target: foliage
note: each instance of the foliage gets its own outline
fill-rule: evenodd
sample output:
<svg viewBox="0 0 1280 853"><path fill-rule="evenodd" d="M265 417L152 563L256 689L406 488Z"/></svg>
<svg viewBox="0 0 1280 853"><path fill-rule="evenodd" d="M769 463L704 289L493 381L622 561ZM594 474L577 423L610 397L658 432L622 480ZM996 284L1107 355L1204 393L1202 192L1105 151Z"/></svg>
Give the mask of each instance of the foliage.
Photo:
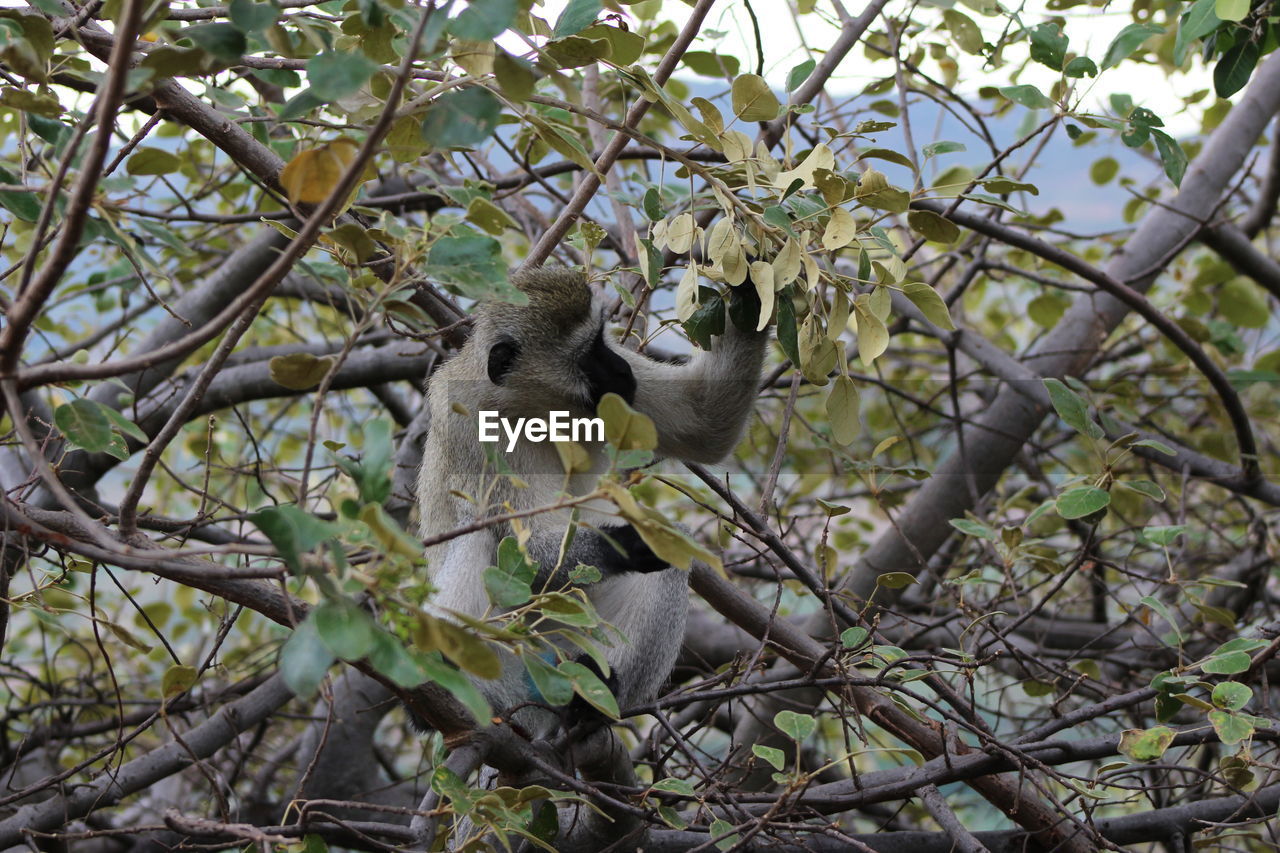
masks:
<svg viewBox="0 0 1280 853"><path fill-rule="evenodd" d="M4 520L2 657L9 803L35 809L0 818L0 848L42 832L79 844L85 831L142 843L160 827L192 843L369 848L410 844L410 812L424 802L439 843L600 847L626 825L673 849L852 836L868 845L887 811L928 850L967 845L955 827L1006 833L988 844L1093 850L1103 837L1265 849L1259 818L1276 813L1276 539L1280 273L1272 260L1280 159L1258 142L1280 90L1276 4L1243 0L1106 4L886 4L881 15L814 0L788 3L803 44L786 51L760 4L497 0L234 0L226 6L119 0L77 8L42 0L0 11L0 183ZM728 326L773 330L768 372L745 440L722 472L656 462L654 422L617 396L601 402L611 466L594 495L695 584L686 656L657 707L619 708L602 650L620 639L583 594L600 570L568 565L565 586L543 589L517 535L505 538L483 579L493 619L438 613L411 509L429 370L462 342L476 300L518 298L507 271L544 260L587 269L611 297L625 344L668 358L711 347ZM609 746L526 743L474 687L509 666L522 667L542 702L571 719L583 705L633 724ZM469 772L480 757L513 772L487 787ZM109 798L75 794L100 778L123 780ZM441 735L414 735L395 698ZM565 472L582 471L582 448L564 447Z"/></svg>

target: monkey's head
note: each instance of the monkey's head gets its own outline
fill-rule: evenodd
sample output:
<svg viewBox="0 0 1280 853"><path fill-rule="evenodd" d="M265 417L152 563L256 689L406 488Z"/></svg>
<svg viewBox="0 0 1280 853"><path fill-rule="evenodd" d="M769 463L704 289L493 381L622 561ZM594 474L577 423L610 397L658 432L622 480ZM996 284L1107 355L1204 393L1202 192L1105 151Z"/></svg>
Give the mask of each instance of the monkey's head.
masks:
<svg viewBox="0 0 1280 853"><path fill-rule="evenodd" d="M521 409L547 411L567 408L578 413L593 414L602 395L615 392L632 404L637 384L629 363L606 342L603 306L598 303L581 272L555 267L516 273L511 282L529 298L526 305L495 304L488 306L477 330L488 379L498 392L498 397Z"/></svg>

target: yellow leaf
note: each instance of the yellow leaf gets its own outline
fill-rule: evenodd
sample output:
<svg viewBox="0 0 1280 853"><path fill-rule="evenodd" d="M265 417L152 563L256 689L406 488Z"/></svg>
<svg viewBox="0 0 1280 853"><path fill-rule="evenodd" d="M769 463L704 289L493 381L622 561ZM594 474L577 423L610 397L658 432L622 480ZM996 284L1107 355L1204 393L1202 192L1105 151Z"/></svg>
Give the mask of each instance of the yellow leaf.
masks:
<svg viewBox="0 0 1280 853"><path fill-rule="evenodd" d="M801 249L797 240L793 237L789 237L775 257L773 263L774 282L776 288L781 289L796 279L801 269Z"/></svg>
<svg viewBox="0 0 1280 853"><path fill-rule="evenodd" d="M731 251L732 247L737 245L738 240L733 228L732 221L727 217L723 217L713 226L707 237L707 257L714 264L719 265L727 253Z"/></svg>
<svg viewBox="0 0 1280 853"><path fill-rule="evenodd" d="M509 214L487 199L477 195L468 203L465 218L472 222L491 235L500 236L506 228L515 228L516 224Z"/></svg>
<svg viewBox="0 0 1280 853"><path fill-rule="evenodd" d="M689 251L696 236L696 225L693 215L689 213L684 213L673 218L668 225L665 233L667 244L672 251L678 254L685 254Z"/></svg>
<svg viewBox="0 0 1280 853"><path fill-rule="evenodd" d="M773 267L769 263L760 261L750 263L750 276L761 303L758 324L756 331L762 331L766 328L773 313L775 288Z"/></svg>
<svg viewBox="0 0 1280 853"><path fill-rule="evenodd" d="M774 186L785 191L797 178L803 181L803 188L814 188L814 171L819 168L831 170L835 164L834 154L825 143L819 143L810 152L801 163L793 169L779 172L774 182Z"/></svg>
<svg viewBox="0 0 1280 853"><path fill-rule="evenodd" d="M174 665L167 669L162 678L162 695L167 699L186 691L195 683L198 674L195 667L183 665Z"/></svg>
<svg viewBox="0 0 1280 853"><path fill-rule="evenodd" d="M651 450L656 448L658 439L655 425L649 417L632 409L621 396L614 393L607 393L601 399L597 408L598 415L604 422L605 434L608 442L621 450Z"/></svg>
<svg viewBox="0 0 1280 853"><path fill-rule="evenodd" d="M734 79L732 86L732 103L735 114L745 121L751 122L762 121L769 121L777 117L781 109L780 103L763 78L754 74L743 74Z"/></svg>
<svg viewBox="0 0 1280 853"><path fill-rule="evenodd" d="M834 208L827 226L823 233L821 243L824 249L828 251L834 251L842 248L852 242L857 232L857 226L856 221L850 212L843 208Z"/></svg>
<svg viewBox="0 0 1280 853"><path fill-rule="evenodd" d="M840 375L835 379L826 402L826 409L830 423L834 440L841 445L848 445L857 437L859 430L859 400L855 384L848 375Z"/></svg>
<svg viewBox="0 0 1280 853"><path fill-rule="evenodd" d="M345 170L354 161L358 148L351 140L340 139L317 148L301 151L285 166L280 175L280 183L292 203L317 204L325 201L337 185Z"/></svg>
<svg viewBox="0 0 1280 853"><path fill-rule="evenodd" d="M752 146L751 139L746 134L736 130L727 130L720 135L722 149L729 163L733 163L744 160L751 156Z"/></svg>
<svg viewBox="0 0 1280 853"><path fill-rule="evenodd" d="M676 296L676 304L677 316L682 323L687 321L700 306L698 299L698 271L696 263L691 261L687 266L677 287Z"/></svg>
<svg viewBox="0 0 1280 853"><path fill-rule="evenodd" d="M869 366L887 349L889 336L884 322L872 311L869 298L864 294L860 294L855 301L854 307L856 314L858 329L858 347L859 355L865 365Z"/></svg>

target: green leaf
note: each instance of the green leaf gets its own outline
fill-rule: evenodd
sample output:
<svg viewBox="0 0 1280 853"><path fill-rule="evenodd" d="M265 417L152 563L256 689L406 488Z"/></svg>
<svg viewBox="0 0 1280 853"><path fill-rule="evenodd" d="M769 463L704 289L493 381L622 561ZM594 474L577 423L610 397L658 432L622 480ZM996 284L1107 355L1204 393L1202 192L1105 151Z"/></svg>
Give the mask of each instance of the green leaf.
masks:
<svg viewBox="0 0 1280 853"><path fill-rule="evenodd" d="M558 18L553 29L552 38L558 39L576 34L593 24L600 13L602 5L600 0L571 0Z"/></svg>
<svg viewBox="0 0 1280 853"><path fill-rule="evenodd" d="M844 648L852 649L856 649L865 644L869 637L868 629L858 626L845 629L840 636L841 643Z"/></svg>
<svg viewBox="0 0 1280 853"><path fill-rule="evenodd" d="M149 440L147 434L138 426L116 410L108 406L97 404L116 430L125 436L133 438L140 442L145 443Z"/></svg>
<svg viewBox="0 0 1280 853"><path fill-rule="evenodd" d="M195 45L222 62L229 64L237 64L247 50L247 42L243 33L231 23L223 22L215 22L186 27L179 32L179 36L190 39Z"/></svg>
<svg viewBox="0 0 1280 853"><path fill-rule="evenodd" d="M1143 528L1141 537L1150 543L1166 547L1174 543L1178 537L1186 531L1186 525L1171 525L1167 526L1151 526Z"/></svg>
<svg viewBox="0 0 1280 853"><path fill-rule="evenodd" d="M784 710L777 713L774 718L774 723L778 730L787 735L797 742L804 742L816 729L816 720L812 715L802 714L789 710Z"/></svg>
<svg viewBox="0 0 1280 853"><path fill-rule="evenodd" d="M901 589L912 584L917 583L917 579L909 573L900 571L885 573L878 575L876 581L877 585L891 589Z"/></svg>
<svg viewBox="0 0 1280 853"><path fill-rule="evenodd" d="M745 74L734 78L732 85L732 102L734 113L744 121L752 122L772 120L777 117L781 109L780 103L763 78L754 74Z"/></svg>
<svg viewBox="0 0 1280 853"><path fill-rule="evenodd" d="M422 139L436 148L466 148L473 147L488 138L497 126L501 112L501 104L493 93L481 87L474 87L446 92L433 103L422 123Z"/></svg>
<svg viewBox="0 0 1280 853"><path fill-rule="evenodd" d="M984 187L994 193L1003 194L1010 194L1016 192L1027 192L1033 195L1039 195L1039 190L1035 185L1025 182L1015 181L1003 176L983 179L981 182Z"/></svg>
<svg viewBox="0 0 1280 853"><path fill-rule="evenodd" d="M37 222L40 216L42 206L36 194L32 192L9 191L0 191L0 206L12 213L19 219L26 222ZM0 168L0 183L13 185L21 183L18 178L6 170ZM28 115L28 121L34 124L33 120L39 117Z"/></svg>
<svg viewBox="0 0 1280 853"><path fill-rule="evenodd" d="M1241 742L1251 737L1255 729L1252 720L1244 715L1232 713L1227 711L1215 710L1208 713L1208 718L1223 744L1229 745Z"/></svg>
<svg viewBox="0 0 1280 853"><path fill-rule="evenodd" d="M949 519L949 524L957 530L967 535L995 542L997 538L997 532L990 526L972 519L962 518Z"/></svg>
<svg viewBox="0 0 1280 853"><path fill-rule="evenodd" d="M1106 49L1101 67L1105 70L1118 64L1131 55L1150 37L1165 32L1164 28L1158 25L1146 23L1135 23L1125 26Z"/></svg>
<svg viewBox="0 0 1280 853"><path fill-rule="evenodd" d="M654 187L649 187L643 197L642 206L647 219L654 223L663 218L663 214L659 191Z"/></svg>
<svg viewBox="0 0 1280 853"><path fill-rule="evenodd" d="M1157 501L1164 502L1166 495L1162 488L1156 483L1148 479L1135 479L1131 480L1117 481L1117 485L1121 486L1149 497Z"/></svg>
<svg viewBox="0 0 1280 853"><path fill-rule="evenodd" d="M1046 329L1054 327L1063 315L1069 303L1053 294L1049 293L1043 293L1026 304L1027 315L1032 321Z"/></svg>
<svg viewBox="0 0 1280 853"><path fill-rule="evenodd" d="M517 607L527 602L532 596L532 589L529 582L514 576L498 567L488 567L483 571L482 578L486 593L492 603L500 607Z"/></svg>
<svg viewBox="0 0 1280 853"><path fill-rule="evenodd" d="M511 25L518 11L518 3L514 0L470 0L468 7L449 23L449 31L459 38L472 41L488 41L494 39Z"/></svg>
<svg viewBox="0 0 1280 853"><path fill-rule="evenodd" d="M792 92L799 88L810 75L816 66L816 61L811 58L803 61L792 68L788 74L786 82L786 91Z"/></svg>
<svg viewBox="0 0 1280 853"><path fill-rule="evenodd" d="M166 700L187 691L197 680L198 672L195 667L183 665L173 665L166 670L162 678L162 694Z"/></svg>
<svg viewBox="0 0 1280 853"><path fill-rule="evenodd" d="M1215 0L1213 5L1216 17L1224 21L1242 21L1250 11L1251 4L1250 0Z"/></svg>
<svg viewBox="0 0 1280 853"><path fill-rule="evenodd" d="M710 51L689 51L681 58L685 65L699 75L717 78L733 78L738 75L740 68L740 62L735 56L725 55Z"/></svg>
<svg viewBox="0 0 1280 853"><path fill-rule="evenodd" d="M1183 638L1176 619L1165 604L1157 599L1153 596L1147 595L1140 598L1140 603L1144 604L1151 609L1158 615L1168 624L1175 635L1179 644L1183 643Z"/></svg>
<svg viewBox="0 0 1280 853"><path fill-rule="evenodd" d="M1271 313L1267 298L1252 280L1244 276L1237 276L1227 281L1220 290L1218 296L1218 308L1224 317L1238 327L1260 329L1265 327L1269 321Z"/></svg>
<svg viewBox="0 0 1280 853"><path fill-rule="evenodd" d="M984 40L979 27L970 17L956 9L944 9L943 16L944 24L950 33L956 44L964 51L969 54L978 55L982 54L984 49Z"/></svg>
<svg viewBox="0 0 1280 853"><path fill-rule="evenodd" d="M482 727L492 723L492 712L490 706L471 679L452 666L448 665L437 655L425 655L419 662L426 673L426 677L448 691L463 704Z"/></svg>
<svg viewBox="0 0 1280 853"><path fill-rule="evenodd" d="M912 210L908 215L908 223L911 229L919 233L929 240L946 244L950 244L959 240L961 233L958 227L954 223L942 216L932 211L924 210ZM922 285L927 289L933 292L927 285Z"/></svg>
<svg viewBox="0 0 1280 853"><path fill-rule="evenodd" d="M534 685L536 694L535 701L541 701L553 706L564 706L572 700L574 693L574 686L571 680L545 660L533 654L528 654L523 657L526 669Z"/></svg>
<svg viewBox="0 0 1280 853"><path fill-rule="evenodd" d="M465 672L483 679L496 679L502 674L502 662L497 653L483 637L479 636L463 627L442 619L433 619L425 614L419 616L428 645L433 641L444 655Z"/></svg>
<svg viewBox="0 0 1280 853"><path fill-rule="evenodd" d="M927 144L922 147L922 152L926 160L948 153L961 152L967 151L967 147L963 143L944 140Z"/></svg>
<svg viewBox="0 0 1280 853"><path fill-rule="evenodd" d="M273 2L253 2L253 0L230 0L228 12L231 23L239 30L246 35L263 31L272 26L277 20L279 13L279 7Z"/></svg>
<svg viewBox="0 0 1280 853"><path fill-rule="evenodd" d="M544 53L562 69L571 69L590 65L612 56L612 45L607 38L590 38L572 35L548 43Z"/></svg>
<svg viewBox="0 0 1280 853"><path fill-rule="evenodd" d="M1022 84L1013 86L1001 87L999 91L1002 96L1011 101L1032 109L1050 108L1054 106L1054 102L1042 93L1036 86L1029 84Z"/></svg>
<svg viewBox="0 0 1280 853"><path fill-rule="evenodd" d="M1062 420L1078 432L1091 438L1100 439L1106 434L1088 415L1086 402L1058 379L1050 378L1043 381L1049 394L1052 405Z"/></svg>
<svg viewBox="0 0 1280 853"><path fill-rule="evenodd" d="M1115 158L1108 156L1099 159L1092 164L1089 171L1091 181L1095 184L1100 186L1109 183L1118 174L1119 168L1119 163Z"/></svg>
<svg viewBox="0 0 1280 853"><path fill-rule="evenodd" d="M1164 725L1145 730L1133 729L1124 731L1121 735L1118 748L1120 753L1136 761L1152 761L1161 757L1171 744L1175 734L1173 730Z"/></svg>
<svg viewBox="0 0 1280 853"><path fill-rule="evenodd" d="M1216 94L1222 98L1228 98L1244 87L1252 73L1260 56L1258 45L1252 41L1244 41L1226 51L1215 66L1213 74Z"/></svg>
<svg viewBox="0 0 1280 853"><path fill-rule="evenodd" d="M391 487L392 443L391 438L392 426L389 420L379 418L368 422L365 426L361 457L358 461L345 457L338 457L338 466L354 480L360 493L361 500L368 504L382 504L390 495ZM372 528L385 523L380 519L369 518L365 511L361 510L360 515ZM416 552L406 549L399 552L415 558ZM393 545L389 540L383 544Z"/></svg>
<svg viewBox="0 0 1280 853"><path fill-rule="evenodd" d="M1224 654L1218 654L1205 661L1201 666L1202 671L1207 674L1232 675L1247 671L1252 662L1249 654L1243 651L1231 651Z"/></svg>
<svg viewBox="0 0 1280 853"><path fill-rule="evenodd" d="M330 665L335 662L335 658L321 640L316 628L314 619L309 615L294 631L281 649L279 659L279 667L286 685L300 698L309 698L317 691Z"/></svg>
<svg viewBox="0 0 1280 853"><path fill-rule="evenodd" d="M1213 689L1211 696L1213 703L1219 707L1231 711L1240 710L1253 698L1253 690L1246 685L1235 682L1228 681L1217 684Z"/></svg>
<svg viewBox="0 0 1280 853"><path fill-rule="evenodd" d="M386 632L380 631L375 634L375 641L368 654L369 663L376 671L389 678L400 687L412 688L422 684L427 678L427 674L419 658L415 657L397 638Z"/></svg>
<svg viewBox="0 0 1280 853"><path fill-rule="evenodd" d="M292 504L282 504L252 513L249 518L268 538L294 574L301 574L303 570L301 556L336 534L335 526L312 515Z"/></svg>
<svg viewBox="0 0 1280 853"><path fill-rule="evenodd" d="M1181 16L1174 48L1174 62L1180 66L1185 61L1187 52L1192 43L1203 38L1218 28L1222 21L1216 13L1217 0L1198 0Z"/></svg>
<svg viewBox="0 0 1280 853"><path fill-rule="evenodd" d="M646 44L644 36L618 27L604 24L597 24L582 32L582 37L590 39L605 39L610 46L609 61L616 66L627 66L637 62L644 51Z"/></svg>
<svg viewBox="0 0 1280 853"><path fill-rule="evenodd" d="M312 57L307 63L307 78L312 95L326 102L332 102L357 94L380 67L362 53L329 50Z"/></svg>
<svg viewBox="0 0 1280 853"><path fill-rule="evenodd" d="M338 658L349 661L357 661L363 658L371 651L379 630L369 615L353 602L342 600L326 600L316 607L313 616L317 632L325 646Z"/></svg>
<svg viewBox="0 0 1280 853"><path fill-rule="evenodd" d="M1033 61L1039 62L1056 71L1062 71L1069 40L1056 24L1046 22L1039 25L1030 32L1031 45L1030 54Z"/></svg>
<svg viewBox="0 0 1280 853"><path fill-rule="evenodd" d="M538 77L533 65L526 60L511 55L498 48L494 60L494 73L498 83L504 94L509 98L516 101L525 101L531 96Z"/></svg>
<svg viewBox="0 0 1280 853"><path fill-rule="evenodd" d="M153 147L143 147L138 149L131 155L126 163L126 170L128 174L136 176L152 176L169 174L178 171L181 165L181 161L174 153Z"/></svg>
<svg viewBox="0 0 1280 853"><path fill-rule="evenodd" d="M1064 75L1069 78L1096 77L1099 71L1095 62L1087 57L1080 56L1074 58L1066 64L1064 71Z"/></svg>
<svg viewBox="0 0 1280 853"><path fill-rule="evenodd" d="M333 356L317 357L309 353L295 353L287 355L273 357L268 361L270 378L278 384L291 390L303 391L316 387L328 373L337 358Z"/></svg>
<svg viewBox="0 0 1280 853"><path fill-rule="evenodd" d="M439 237L427 255L429 275L455 288L465 295L474 298L515 295L509 283L501 253L501 245L491 237L477 234Z"/></svg>
<svg viewBox="0 0 1280 853"><path fill-rule="evenodd" d="M611 719L619 719L621 715L616 699L606 685L595 672L583 664L571 661L560 663L558 669L571 683L574 691L591 705Z"/></svg>
<svg viewBox="0 0 1280 853"><path fill-rule="evenodd" d="M1132 447L1149 447L1165 455L1172 456L1176 456L1177 452L1172 448L1160 441L1153 439L1143 439L1133 442Z"/></svg>
<svg viewBox="0 0 1280 853"><path fill-rule="evenodd" d="M79 398L69 403L58 406L54 413L54 422L61 433L74 445L89 452L101 452L106 450L112 435L110 422L99 404L83 398Z"/></svg>
<svg viewBox="0 0 1280 853"><path fill-rule="evenodd" d="M1088 486L1083 486L1070 489L1058 496L1055 503L1056 509L1061 517L1068 520L1082 518L1089 516L1107 507L1111 499L1109 492L1099 488Z"/></svg>
<svg viewBox="0 0 1280 853"><path fill-rule="evenodd" d="M793 300L793 285L789 285L776 295L777 324L775 332L779 344L787 358L796 366L800 365L797 320Z"/></svg>
<svg viewBox="0 0 1280 853"><path fill-rule="evenodd" d="M784 767L785 763L785 754L782 750L767 746L757 743L752 745L752 753L756 756L766 761L777 770L781 771Z"/></svg>
<svg viewBox="0 0 1280 853"><path fill-rule="evenodd" d="M1164 167L1165 172L1175 186L1179 186L1187 169L1188 159L1186 154L1177 141L1162 131L1153 130L1151 134Z"/></svg>
<svg viewBox="0 0 1280 853"><path fill-rule="evenodd" d="M907 297L925 317L930 322L943 330L954 331L956 328L950 316L946 303L938 293L926 283L920 282L910 282L903 285L902 290Z"/></svg>
<svg viewBox="0 0 1280 853"><path fill-rule="evenodd" d="M723 299L718 292L711 288L699 287L699 307L682 326L693 342L703 349L710 349L712 337L725 334L726 312Z"/></svg>

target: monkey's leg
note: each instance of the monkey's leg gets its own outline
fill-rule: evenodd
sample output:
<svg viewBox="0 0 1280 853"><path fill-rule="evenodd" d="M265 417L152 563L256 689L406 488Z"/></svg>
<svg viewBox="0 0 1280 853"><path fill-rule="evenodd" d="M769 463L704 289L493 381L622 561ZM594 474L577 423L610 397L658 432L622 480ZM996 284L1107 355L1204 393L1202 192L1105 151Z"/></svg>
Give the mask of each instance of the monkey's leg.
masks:
<svg viewBox="0 0 1280 853"><path fill-rule="evenodd" d="M589 594L601 618L613 625L622 635L606 653L619 704L621 708L652 700L669 676L682 644L688 603L688 573L676 567L656 572L618 574L604 579L589 589Z"/></svg>

